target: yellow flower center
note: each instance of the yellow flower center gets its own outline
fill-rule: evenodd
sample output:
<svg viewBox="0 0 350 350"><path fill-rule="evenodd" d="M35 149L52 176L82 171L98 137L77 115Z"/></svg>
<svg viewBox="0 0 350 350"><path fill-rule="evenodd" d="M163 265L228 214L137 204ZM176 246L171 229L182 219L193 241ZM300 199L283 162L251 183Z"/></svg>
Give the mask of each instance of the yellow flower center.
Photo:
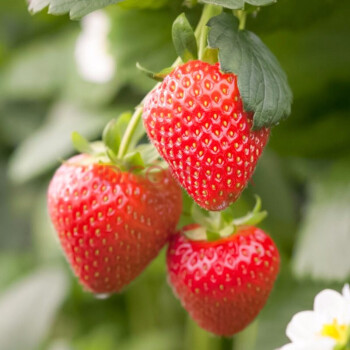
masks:
<svg viewBox="0 0 350 350"><path fill-rule="evenodd" d="M346 345L349 335L350 326L346 325L340 325L336 319L334 319L332 324L328 324L324 325L321 331L321 335L326 337L330 337L337 341L337 345Z"/></svg>

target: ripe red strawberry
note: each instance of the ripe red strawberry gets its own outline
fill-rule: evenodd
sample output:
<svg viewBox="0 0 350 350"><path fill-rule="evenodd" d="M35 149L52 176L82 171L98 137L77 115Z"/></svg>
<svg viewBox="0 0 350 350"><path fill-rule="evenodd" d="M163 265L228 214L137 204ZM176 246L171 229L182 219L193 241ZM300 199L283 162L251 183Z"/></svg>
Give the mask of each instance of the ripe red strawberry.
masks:
<svg viewBox="0 0 350 350"><path fill-rule="evenodd" d="M163 170L152 174L152 179L139 175L120 171L113 166L97 163L90 157L86 155L71 158L58 169L50 184L48 192L48 204L50 216L56 230L63 249L74 272L86 289L95 293L105 293L118 292L135 278L159 252L174 231L182 209L182 196L181 189L172 178L168 170Z"/></svg>
<svg viewBox="0 0 350 350"><path fill-rule="evenodd" d="M169 74L159 86L149 94L144 104L143 118L146 130L151 140L161 155L169 164L174 174L181 184L199 205L208 210L222 210L238 198L250 179L260 156L268 140L270 130L265 128L252 132L252 113L245 113L237 84L237 77L233 74L225 74L220 71L218 64L213 65L199 61L191 61L176 68L173 72Z"/></svg>
<svg viewBox="0 0 350 350"><path fill-rule="evenodd" d="M231 336L246 327L258 314L263 307L273 286L275 280L278 273L280 260L278 250L271 238L260 229L252 226L243 226L234 234L226 238L222 238L214 242L190 240L182 234L189 230L193 229L193 224L184 228L183 232L172 237L168 250L167 261L169 280L174 292L181 301L184 307L195 321L203 328L212 333L223 336Z"/></svg>

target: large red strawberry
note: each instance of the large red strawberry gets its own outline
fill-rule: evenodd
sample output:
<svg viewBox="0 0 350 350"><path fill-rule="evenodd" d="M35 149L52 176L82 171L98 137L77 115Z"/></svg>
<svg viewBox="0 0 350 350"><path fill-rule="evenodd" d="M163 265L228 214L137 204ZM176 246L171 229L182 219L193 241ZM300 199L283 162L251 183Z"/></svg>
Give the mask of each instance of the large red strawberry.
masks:
<svg viewBox="0 0 350 350"><path fill-rule="evenodd" d="M272 239L260 229L252 226L242 226L231 236L212 242L204 240L191 240L185 236L188 231L199 227L194 225L185 227L179 234L172 237L168 250L167 261L169 280L174 292L181 301L184 307L195 321L203 328L217 335L230 336L242 330L255 318L263 307L268 297L278 273L280 260L278 251Z"/></svg>
<svg viewBox="0 0 350 350"><path fill-rule="evenodd" d="M252 132L252 113L245 113L237 84L237 77L233 74L225 74L220 71L218 63L213 65L199 61L189 61L172 71L158 87L149 94L144 104L143 118L145 127L151 140L161 155L169 164L173 172L181 184L199 205L208 210L222 210L237 199L251 177L257 162L268 140L270 130L265 128Z"/></svg>
<svg viewBox="0 0 350 350"><path fill-rule="evenodd" d="M168 170L149 173L149 177L118 170L115 166L97 163L95 158L85 155L74 157L63 164L56 172L50 184L48 192L48 204L50 216L56 230L63 249L74 272L86 289L95 293L105 293L118 292L144 270L148 263L155 257L174 231L181 212L182 202L181 189L172 178Z"/></svg>

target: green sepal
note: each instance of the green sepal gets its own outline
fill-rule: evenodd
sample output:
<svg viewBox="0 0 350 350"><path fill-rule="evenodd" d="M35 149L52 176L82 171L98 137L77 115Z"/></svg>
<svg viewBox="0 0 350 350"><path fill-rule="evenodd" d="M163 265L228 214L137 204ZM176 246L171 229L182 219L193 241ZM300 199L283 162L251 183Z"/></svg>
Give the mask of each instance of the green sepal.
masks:
<svg viewBox="0 0 350 350"><path fill-rule="evenodd" d="M202 58L202 61L206 62L210 64L214 64L218 62L218 49L215 49L207 47L204 51Z"/></svg>
<svg viewBox="0 0 350 350"><path fill-rule="evenodd" d="M175 20L172 27L172 37L175 49L178 55L182 60L184 62L197 59L198 55L198 50L196 38L193 30L184 13L181 13Z"/></svg>
<svg viewBox="0 0 350 350"><path fill-rule="evenodd" d="M231 223L236 226L247 225L255 225L263 220L267 215L267 211L261 211L261 206L262 206L260 197L256 195L255 197L256 199L256 203L252 211L250 212L245 216L241 218L235 219Z"/></svg>
<svg viewBox="0 0 350 350"><path fill-rule="evenodd" d="M141 152L134 151L136 152L132 152L125 155L122 161L123 161L123 163L127 168L133 172L139 172L143 171L145 167L145 163L140 153Z"/></svg>
<svg viewBox="0 0 350 350"><path fill-rule="evenodd" d="M138 69L144 74L148 77L156 81L160 82L164 80L164 78L174 70L174 67L168 67L163 69L159 72L154 72L144 67L138 62L136 64L137 69Z"/></svg>
<svg viewBox="0 0 350 350"><path fill-rule="evenodd" d="M146 165L152 163L160 157L160 156L154 145L150 143L151 144L144 144L138 145L135 149L135 151L139 152L143 160Z"/></svg>
<svg viewBox="0 0 350 350"><path fill-rule="evenodd" d="M211 242L216 241L221 239L221 237L219 233L213 231L207 230L206 231L206 237L209 242Z"/></svg>
<svg viewBox="0 0 350 350"><path fill-rule="evenodd" d="M246 225L255 225L264 219L267 215L267 211L261 211L261 199L256 195L256 203L252 211L243 217L241 218L234 219L234 214L231 206L223 211L219 212L206 211L194 203L191 208L191 215L195 223L199 224L200 226L194 229L185 232L186 236L193 240L201 240L205 239L209 241L214 241L228 237L235 233L238 230L239 226Z"/></svg>
<svg viewBox="0 0 350 350"><path fill-rule="evenodd" d="M108 149L110 149L115 155L118 153L119 145L120 147L121 137L119 127L117 120L113 119L106 126L103 131L102 138L103 141Z"/></svg>
<svg viewBox="0 0 350 350"><path fill-rule="evenodd" d="M262 41L254 34L246 30L239 30L239 26L238 19L231 13L224 12L219 15L210 19L207 25L210 27L208 38L209 45L210 47L219 49L219 55L220 69L224 72L237 74L238 82L238 86L244 106L244 109L248 112L253 112L253 129L259 129L263 127L270 127L277 124L291 113L292 93L288 83L287 77L276 58Z"/></svg>
<svg viewBox="0 0 350 350"><path fill-rule="evenodd" d="M81 153L91 154L93 153L93 149L88 141L88 140L78 133L79 132L74 131L73 133L72 131L71 137L73 145L76 150Z"/></svg>

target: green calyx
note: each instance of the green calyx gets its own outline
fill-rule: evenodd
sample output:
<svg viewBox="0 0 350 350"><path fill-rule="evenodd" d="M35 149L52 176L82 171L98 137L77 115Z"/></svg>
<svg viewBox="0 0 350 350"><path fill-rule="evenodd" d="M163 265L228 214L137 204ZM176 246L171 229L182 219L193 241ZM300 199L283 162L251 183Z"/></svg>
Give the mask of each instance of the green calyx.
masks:
<svg viewBox="0 0 350 350"><path fill-rule="evenodd" d="M260 197L256 196L256 203L253 210L243 217L239 218L234 218L232 206L221 212L214 212L206 211L194 204L192 207L192 216L195 222L200 225L199 227L186 231L185 234L190 240L197 240L216 241L230 236L237 232L240 226L256 225L264 219L267 215L267 211L261 211L261 201Z"/></svg>
<svg viewBox="0 0 350 350"><path fill-rule="evenodd" d="M72 141L75 149L81 153L90 154L92 162L97 162L116 166L123 171L130 171L135 173L139 173L145 170L145 168L159 158L159 154L152 144L138 144L145 133L141 119L142 111L142 107L137 107L134 114L127 112L122 114L116 119L111 120L106 126L103 132L102 141L90 143L82 136L76 132L72 132Z"/></svg>

